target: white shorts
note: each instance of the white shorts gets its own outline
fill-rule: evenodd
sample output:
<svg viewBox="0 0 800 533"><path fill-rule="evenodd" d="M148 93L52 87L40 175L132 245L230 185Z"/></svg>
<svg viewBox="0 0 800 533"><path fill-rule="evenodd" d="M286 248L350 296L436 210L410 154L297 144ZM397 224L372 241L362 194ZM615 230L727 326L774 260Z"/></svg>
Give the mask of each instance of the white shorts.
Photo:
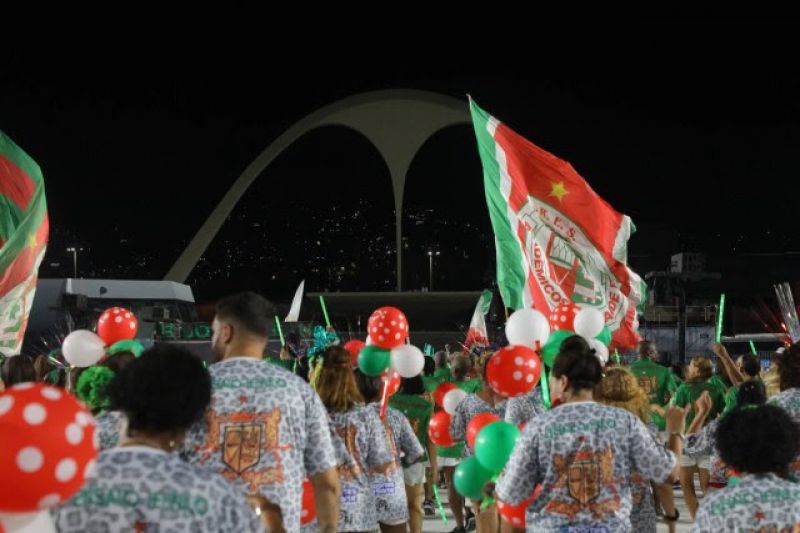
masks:
<svg viewBox="0 0 800 533"><path fill-rule="evenodd" d="M439 457L437 461L439 467L455 467L463 461L463 458L457 458Z"/></svg>
<svg viewBox="0 0 800 533"><path fill-rule="evenodd" d="M381 521L378 523L388 526L395 526L407 523L409 519L405 518L407 519L402 519L385 521Z"/></svg>
<svg viewBox="0 0 800 533"><path fill-rule="evenodd" d="M710 455L691 456L687 455L681 455L680 464L681 467L689 467L696 466L700 469L709 470L710 468Z"/></svg>
<svg viewBox="0 0 800 533"><path fill-rule="evenodd" d="M403 468L403 476L405 485L414 486L421 484L425 479L425 465L422 463L417 463L407 468Z"/></svg>

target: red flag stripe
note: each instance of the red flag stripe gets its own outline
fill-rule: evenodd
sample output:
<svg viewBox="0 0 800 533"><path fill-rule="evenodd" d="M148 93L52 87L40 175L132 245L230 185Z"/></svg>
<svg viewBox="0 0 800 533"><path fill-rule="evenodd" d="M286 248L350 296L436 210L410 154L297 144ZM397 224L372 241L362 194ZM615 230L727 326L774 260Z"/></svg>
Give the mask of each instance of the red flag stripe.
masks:
<svg viewBox="0 0 800 533"><path fill-rule="evenodd" d="M5 176L0 181L0 195L4 195L16 204L21 211L27 210L36 188L36 183L19 167L12 161L6 157L0 154L0 176Z"/></svg>

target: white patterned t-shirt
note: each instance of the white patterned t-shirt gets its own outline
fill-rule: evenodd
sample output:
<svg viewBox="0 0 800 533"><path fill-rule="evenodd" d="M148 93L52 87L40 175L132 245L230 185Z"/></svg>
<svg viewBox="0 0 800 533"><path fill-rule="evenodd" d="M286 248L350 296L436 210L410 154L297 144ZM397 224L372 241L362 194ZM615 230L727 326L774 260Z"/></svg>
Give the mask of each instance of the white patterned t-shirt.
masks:
<svg viewBox="0 0 800 533"><path fill-rule="evenodd" d="M527 531L561 531L568 527L589 528L597 532L626 532L631 530L630 516L632 507L631 485L633 473L638 472L642 478L662 482L668 478L676 463L675 455L664 448L638 418L624 410L591 402L575 402L562 405L538 418L536 424L529 424L519 439L496 488L498 499L515 506L530 496L537 484L542 484L542 494L527 510Z"/></svg>
<svg viewBox="0 0 800 533"><path fill-rule="evenodd" d="M780 478L772 474L767 475L745 475L737 485L710 492L701 502L695 520L693 532L698 533L738 532L791 532L800 531L800 485Z"/></svg>
<svg viewBox="0 0 800 533"><path fill-rule="evenodd" d="M423 450L407 419L401 412L389 407L383 422L387 437L387 443L396 463L385 473L370 471L370 478L377 507L378 521L385 524L392 524L409 520L407 500L402 468L402 462L416 462L423 454ZM371 403L368 407L379 417L380 406L376 403Z"/></svg>
<svg viewBox="0 0 800 533"><path fill-rule="evenodd" d="M52 512L57 530L63 533L94 532L125 532L138 533L212 531L236 533L263 531L259 518L247 504L243 494L221 476L203 467L189 464L181 460L177 455L147 447L119 447L101 452L97 460L95 477L89 479L75 496Z"/></svg>
<svg viewBox="0 0 800 533"><path fill-rule="evenodd" d="M457 407L451 419L450 431L454 441L463 441L466 437L467 426L474 416L483 413L490 413L496 415L500 420L504 420L505 414L506 402L494 406L487 403L476 394L468 394ZM469 446L465 446L465 457L471 456L473 452Z"/></svg>
<svg viewBox="0 0 800 533"><path fill-rule="evenodd" d="M537 385L531 392L522 396L511 398L506 402L505 417L505 421L517 426L529 423L529 421L547 411L542 397L541 388Z"/></svg>
<svg viewBox="0 0 800 533"><path fill-rule="evenodd" d="M790 388L769 399L768 404L776 405L784 409L793 419L796 423L800 424L800 388ZM791 464L789 468L790 474L794 481L800 481L800 455Z"/></svg>
<svg viewBox="0 0 800 533"><path fill-rule="evenodd" d="M318 396L302 379L279 367L259 359L242 357L224 360L209 367L212 380L212 402L204 420L194 426L187 436L184 453L189 461L209 467L236 485L242 494L260 494L281 508L283 524L288 531L296 531L300 525L303 480L338 466L331 440L327 413Z"/></svg>
<svg viewBox="0 0 800 533"><path fill-rule="evenodd" d="M345 413L331 412L330 417L334 430L342 440L349 456L353 460L339 467L339 474L341 493L339 531L371 531L378 528L377 503L374 496L374 489L370 481L369 474L371 470L388 463L394 464L394 457L389 449L388 439L384 426L377 413L368 407L358 406Z"/></svg>

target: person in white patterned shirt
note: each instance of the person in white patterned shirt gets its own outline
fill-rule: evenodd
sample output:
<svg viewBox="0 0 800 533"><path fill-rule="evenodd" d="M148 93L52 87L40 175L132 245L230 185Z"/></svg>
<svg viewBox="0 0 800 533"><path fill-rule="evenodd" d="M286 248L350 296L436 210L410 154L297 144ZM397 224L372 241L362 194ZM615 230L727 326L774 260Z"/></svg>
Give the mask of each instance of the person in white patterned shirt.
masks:
<svg viewBox="0 0 800 533"><path fill-rule="evenodd" d="M330 346L323 353L317 388L320 399L327 409L334 430L341 438L353 462L339 466L338 472L341 488L339 531L348 532L374 531L378 526L377 504L369 474L385 474L395 466L394 457L390 451L385 429L377 413L364 405L364 400L358 389L349 352L338 346Z"/></svg>
<svg viewBox="0 0 800 533"><path fill-rule="evenodd" d="M204 467L186 463L175 453L190 426L203 415L211 396L210 376L199 359L184 350L166 345L151 349L114 377L109 386L112 404L126 415L129 424L119 446L100 452L95 469L96 475L88 480L79 493L53 512L58 531L66 533L92 531L184 531L261 532L263 528L256 513L247 504L243 495L223 477Z"/></svg>
<svg viewBox="0 0 800 533"><path fill-rule="evenodd" d="M263 360L268 334L273 323L274 309L266 299L252 292L244 292L219 300L213 325L212 348L217 362L208 368L212 378L212 402L204 420L194 426L187 437L183 455L191 462L204 465L219 473L260 504L269 520L288 531L296 531L300 529L303 479L308 478L313 486L320 531L336 531L339 512L339 488L336 459L325 409L319 398L305 381L284 369Z"/></svg>
<svg viewBox="0 0 800 533"><path fill-rule="evenodd" d="M773 405L763 405L758 407L750 406L736 408L721 420L715 433L715 440L721 459L736 471L740 480L737 484L709 493L703 500L697 513L693 531L697 533L742 532L789 532L800 531L800 485L788 480L789 466L800 451L800 426L785 410Z"/></svg>
<svg viewBox="0 0 800 533"><path fill-rule="evenodd" d="M768 403L783 408L794 420L800 424L800 343L795 343L777 356L775 362L778 372L780 393L769 399ZM796 481L800 481L800 455L790 464L790 475Z"/></svg>
<svg viewBox="0 0 800 533"><path fill-rule="evenodd" d="M538 484L542 484L542 493L528 508L526 515L526 531L558 531L631 532L632 479L635 472L659 483L677 478L682 435L687 409L671 407L666 414L671 452L667 450L637 417L623 410L594 402L593 391L601 380L602 370L600 361L588 344L572 343L567 350L562 347L555 361L550 379L552 397L561 399L560 405L537 419L537 423L528 425L516 444L514 451L496 485L496 496L508 505L517 505L529 498Z"/></svg>

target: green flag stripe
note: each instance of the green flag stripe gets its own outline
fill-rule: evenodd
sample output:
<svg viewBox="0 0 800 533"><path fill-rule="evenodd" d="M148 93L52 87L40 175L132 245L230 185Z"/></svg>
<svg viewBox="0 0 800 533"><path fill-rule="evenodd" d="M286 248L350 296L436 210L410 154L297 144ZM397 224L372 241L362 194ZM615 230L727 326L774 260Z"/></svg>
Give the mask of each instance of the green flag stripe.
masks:
<svg viewBox="0 0 800 533"><path fill-rule="evenodd" d="M0 154L8 159L15 164L21 169L38 185L43 182L43 178L41 170L38 164L23 150L18 146L6 135L0 130Z"/></svg>
<svg viewBox="0 0 800 533"><path fill-rule="evenodd" d="M16 203L4 195L0 195L0 240L7 241L12 235L24 217L25 213Z"/></svg>
<svg viewBox="0 0 800 533"><path fill-rule="evenodd" d="M507 214L508 204L502 193L500 170L496 155L497 145L487 129L489 118L488 114L471 101L470 106L480 157L483 165L485 193L491 219L495 234L498 286L505 305L516 310L523 307L522 293L525 288L525 273L521 267L523 259L517 238L512 228Z"/></svg>

